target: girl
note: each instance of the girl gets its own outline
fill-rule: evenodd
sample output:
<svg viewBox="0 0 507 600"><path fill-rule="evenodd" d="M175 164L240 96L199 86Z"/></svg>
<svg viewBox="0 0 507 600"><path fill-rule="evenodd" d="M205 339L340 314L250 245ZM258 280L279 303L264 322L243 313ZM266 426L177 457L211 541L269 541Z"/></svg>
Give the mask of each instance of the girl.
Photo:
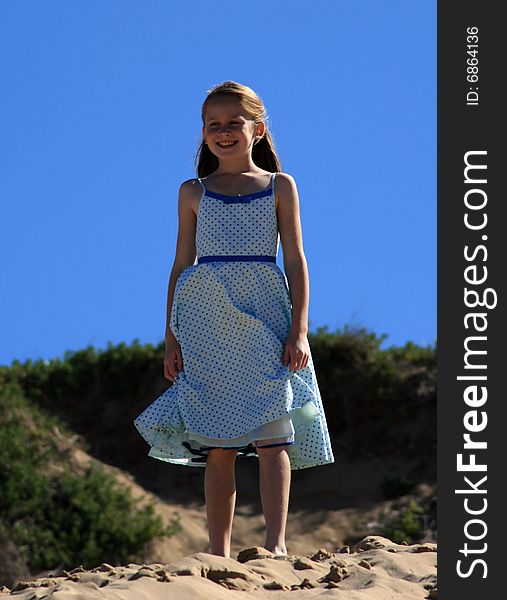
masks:
<svg viewBox="0 0 507 600"><path fill-rule="evenodd" d="M180 186L178 204L179 226L176 254L168 285L166 344L163 375L174 383L135 419L134 425L151 447L149 456L175 464L205 467L205 496L211 553L229 557L236 493L234 469L236 456L253 456L259 459L261 500L266 524L265 548L277 556L286 557L285 532L289 499L291 471L335 462L307 336L309 292L308 273L303 249L297 189L293 178L283 172L265 121L266 111L260 98L248 87L228 80L210 90L202 106L202 140L198 152L197 178L188 180ZM275 263L280 237L282 243L285 275Z"/></svg>

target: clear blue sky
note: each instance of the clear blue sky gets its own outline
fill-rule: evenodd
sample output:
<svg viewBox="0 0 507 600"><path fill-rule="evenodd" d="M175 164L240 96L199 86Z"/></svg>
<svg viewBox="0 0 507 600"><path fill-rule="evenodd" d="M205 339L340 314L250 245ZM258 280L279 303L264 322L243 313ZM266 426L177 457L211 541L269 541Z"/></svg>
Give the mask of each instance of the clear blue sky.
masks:
<svg viewBox="0 0 507 600"><path fill-rule="evenodd" d="M0 300L0 364L10 364L13 359L50 359L89 345L104 349L108 342L160 342L164 336L167 283L176 248L178 187L183 180L194 176L194 157L201 135L200 110L208 88L230 78L252 87L264 100L283 169L295 178L299 190L304 245L310 276L309 330L327 324L332 330L346 323L389 335L382 347L406 343L432 344L436 337L436 3L427 0L305 1L214 2L33 0L0 4L0 165L2 281ZM281 246L277 263L283 269Z"/></svg>

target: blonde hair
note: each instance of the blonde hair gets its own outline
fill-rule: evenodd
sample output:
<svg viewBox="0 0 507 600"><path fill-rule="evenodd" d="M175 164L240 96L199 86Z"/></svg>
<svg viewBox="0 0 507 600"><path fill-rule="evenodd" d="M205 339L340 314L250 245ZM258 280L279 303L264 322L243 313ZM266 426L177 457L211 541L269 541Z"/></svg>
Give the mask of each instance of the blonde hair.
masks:
<svg viewBox="0 0 507 600"><path fill-rule="evenodd" d="M233 97L239 100L243 109L254 121L256 125L263 120L265 124L265 135L252 147L252 160L259 167L269 172L280 172L282 167L274 146L273 140L265 120L267 116L266 110L260 97L249 87L233 81L225 81L208 90L207 96L203 103L201 117L204 126L206 110L210 101L218 97ZM196 169L198 177L205 177L217 169L219 165L218 158L214 155L202 139L196 153Z"/></svg>

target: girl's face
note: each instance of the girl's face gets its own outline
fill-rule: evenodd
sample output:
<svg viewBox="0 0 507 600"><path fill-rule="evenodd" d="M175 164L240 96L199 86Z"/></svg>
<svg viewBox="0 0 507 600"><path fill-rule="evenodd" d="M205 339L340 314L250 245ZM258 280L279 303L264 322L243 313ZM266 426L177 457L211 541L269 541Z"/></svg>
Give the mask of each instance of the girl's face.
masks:
<svg viewBox="0 0 507 600"><path fill-rule="evenodd" d="M264 132L264 123L255 126L254 122L242 107L240 101L234 98L222 98L210 101L205 113L205 123L202 129L203 138L212 152L219 158L236 157L250 152L251 146L256 136L262 136Z"/></svg>

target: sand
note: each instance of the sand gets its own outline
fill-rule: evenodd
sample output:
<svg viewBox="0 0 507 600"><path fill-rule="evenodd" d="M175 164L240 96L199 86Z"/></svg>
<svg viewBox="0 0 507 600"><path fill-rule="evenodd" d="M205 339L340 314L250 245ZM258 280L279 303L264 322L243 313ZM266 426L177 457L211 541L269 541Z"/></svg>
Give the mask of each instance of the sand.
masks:
<svg viewBox="0 0 507 600"><path fill-rule="evenodd" d="M267 598L273 599L336 598L343 600L385 600L394 598L398 600L433 599L437 597L437 545L433 543L407 545L395 543L381 536L367 536L351 548L344 546L332 552L324 548L305 554L291 554L287 557L278 557L261 547L245 548L230 559L203 552L192 553L167 564L131 564L115 567L104 563L89 571L80 567L30 581L19 581L12 591L5 587L0 590L2 597L10 596L26 600L47 598L83 600L101 598L128 600L219 600L241 598L245 600Z"/></svg>

